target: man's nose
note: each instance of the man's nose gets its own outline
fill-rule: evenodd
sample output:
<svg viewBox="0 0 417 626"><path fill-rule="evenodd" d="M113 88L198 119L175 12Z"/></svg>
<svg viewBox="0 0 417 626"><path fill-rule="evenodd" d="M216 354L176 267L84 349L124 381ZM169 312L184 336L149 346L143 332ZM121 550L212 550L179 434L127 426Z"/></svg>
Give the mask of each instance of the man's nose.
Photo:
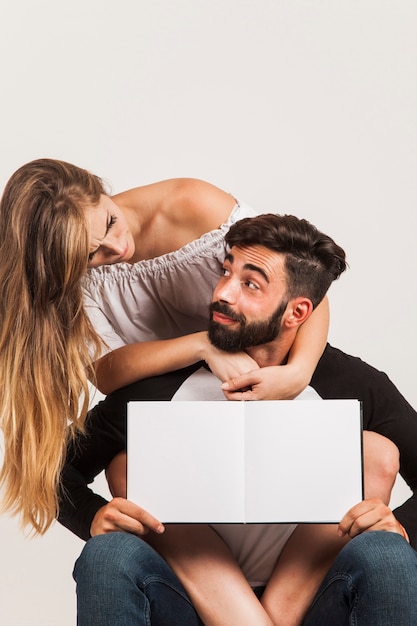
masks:
<svg viewBox="0 0 417 626"><path fill-rule="evenodd" d="M230 280L230 279L224 283L220 282L218 286L215 291L215 299L225 302L229 304L235 304L238 298L239 293L240 289L240 282L236 280Z"/></svg>

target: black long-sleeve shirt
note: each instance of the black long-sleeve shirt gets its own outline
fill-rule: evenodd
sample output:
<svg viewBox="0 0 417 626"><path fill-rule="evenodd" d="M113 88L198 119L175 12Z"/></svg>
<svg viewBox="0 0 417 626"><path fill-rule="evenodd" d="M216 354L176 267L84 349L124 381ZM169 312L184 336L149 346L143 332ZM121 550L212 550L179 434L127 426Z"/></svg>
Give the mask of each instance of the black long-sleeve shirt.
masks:
<svg viewBox="0 0 417 626"><path fill-rule="evenodd" d="M90 527L95 514L107 501L87 487L101 471L106 468L117 453L126 449L126 412L127 402L132 400L170 400L185 380L200 367L201 362L182 370L146 379L127 386L109 395L89 412L86 434L77 438L69 447L65 466L62 475L59 522L86 541L90 538ZM400 451L400 473L413 492L412 496L394 511L395 516L406 529L413 547L417 549L417 414L386 375L365 363L359 358L350 356L328 344L318 364L310 384L323 399L359 399L362 403L364 429L380 433L394 442Z"/></svg>

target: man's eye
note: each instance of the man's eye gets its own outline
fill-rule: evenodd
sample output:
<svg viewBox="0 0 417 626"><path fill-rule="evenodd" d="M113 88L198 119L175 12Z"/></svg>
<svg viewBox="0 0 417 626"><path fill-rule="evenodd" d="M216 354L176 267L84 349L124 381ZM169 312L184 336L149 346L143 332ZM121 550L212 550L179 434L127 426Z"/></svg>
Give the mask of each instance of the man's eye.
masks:
<svg viewBox="0 0 417 626"><path fill-rule="evenodd" d="M227 277L228 276L230 275L229 269L228 271L227 269L223 267L222 270L222 275Z"/></svg>
<svg viewBox="0 0 417 626"><path fill-rule="evenodd" d="M250 290L258 290L259 288L259 286L255 283L251 281L245 281L244 285L245 284Z"/></svg>

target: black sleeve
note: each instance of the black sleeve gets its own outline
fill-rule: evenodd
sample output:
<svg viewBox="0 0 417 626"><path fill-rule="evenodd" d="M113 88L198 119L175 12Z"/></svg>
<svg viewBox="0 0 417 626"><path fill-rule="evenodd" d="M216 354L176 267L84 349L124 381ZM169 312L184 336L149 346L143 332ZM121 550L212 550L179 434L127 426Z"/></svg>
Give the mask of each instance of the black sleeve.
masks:
<svg viewBox="0 0 417 626"><path fill-rule="evenodd" d="M113 396L109 396L92 409L87 416L85 434L79 436L68 445L66 460L61 476L60 505L58 521L81 538L87 541L90 537L90 527L96 512L108 501L92 491L88 486L101 471L107 467L115 455L126 447L126 427L125 423L126 405L118 404Z"/></svg>
<svg viewBox="0 0 417 626"><path fill-rule="evenodd" d="M85 541L89 539L92 520L99 509L107 503L105 499L92 491L88 486L100 472L107 467L116 454L126 449L126 416L127 402L133 400L170 400L181 385L202 364L199 363L175 372L142 380L118 390L108 396L91 409L87 417L85 434L77 436L68 446L65 464L61 476L59 522Z"/></svg>
<svg viewBox="0 0 417 626"><path fill-rule="evenodd" d="M388 378L386 374L370 366L358 358L346 354L328 344L311 380L311 385L324 399L359 399L362 403L364 429L376 432L388 438L397 445L400 455L400 474L414 493L411 497L394 511L396 517L406 529L413 547L417 547L417 413Z"/></svg>

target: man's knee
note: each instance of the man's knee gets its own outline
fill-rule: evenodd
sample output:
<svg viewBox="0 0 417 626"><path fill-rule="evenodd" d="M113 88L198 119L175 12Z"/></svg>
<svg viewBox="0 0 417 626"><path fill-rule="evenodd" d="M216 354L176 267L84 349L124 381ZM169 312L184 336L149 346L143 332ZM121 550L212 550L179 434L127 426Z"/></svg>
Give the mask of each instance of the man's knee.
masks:
<svg viewBox="0 0 417 626"><path fill-rule="evenodd" d="M159 569L161 558L148 544L138 537L129 533L115 532L95 536L86 543L80 556L75 564L74 577L77 582L84 576L90 579L99 577L103 580L107 577L121 576L126 575L136 579L144 579L149 573Z"/></svg>
<svg viewBox="0 0 417 626"><path fill-rule="evenodd" d="M411 568L410 572L416 570L414 575L415 581L417 575L417 556L414 551L401 535L392 532L384 531L370 531L365 532L351 540L342 550L343 558L348 560L352 569L362 573L366 578L392 576L402 573Z"/></svg>

